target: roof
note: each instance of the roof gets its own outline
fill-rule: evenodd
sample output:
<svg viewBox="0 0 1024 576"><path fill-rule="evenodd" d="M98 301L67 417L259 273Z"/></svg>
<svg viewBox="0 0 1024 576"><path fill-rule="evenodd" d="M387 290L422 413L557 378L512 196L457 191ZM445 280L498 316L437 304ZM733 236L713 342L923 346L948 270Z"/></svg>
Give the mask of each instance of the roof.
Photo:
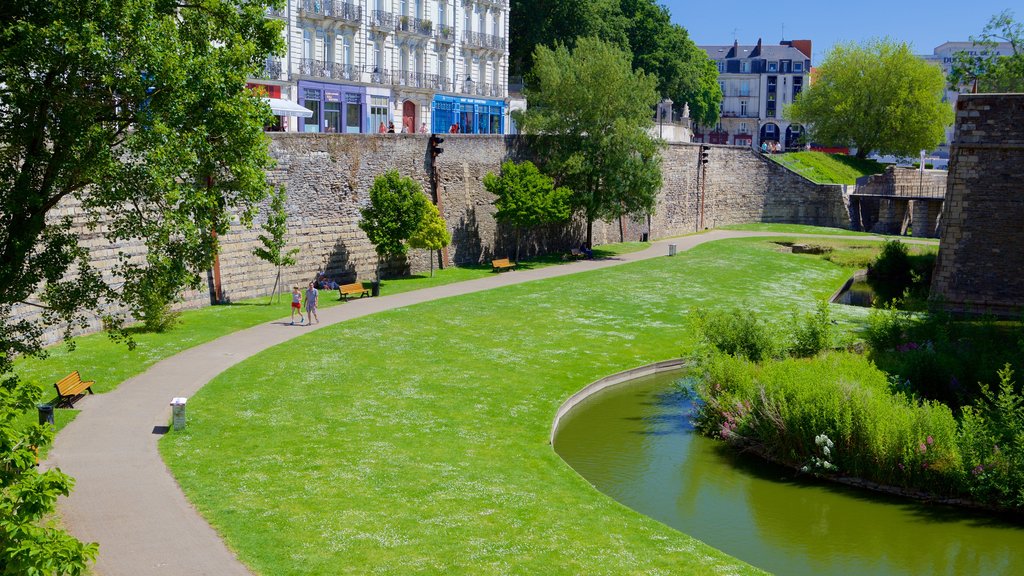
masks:
<svg viewBox="0 0 1024 576"><path fill-rule="evenodd" d="M768 45L762 44L760 48L760 54L753 57L757 59L776 60L789 60L800 61L810 58L799 50L791 46L785 45ZM738 58L742 59L750 57L757 47L756 45L736 45L737 55L730 54L735 45L698 46L705 51L711 59L716 60Z"/></svg>

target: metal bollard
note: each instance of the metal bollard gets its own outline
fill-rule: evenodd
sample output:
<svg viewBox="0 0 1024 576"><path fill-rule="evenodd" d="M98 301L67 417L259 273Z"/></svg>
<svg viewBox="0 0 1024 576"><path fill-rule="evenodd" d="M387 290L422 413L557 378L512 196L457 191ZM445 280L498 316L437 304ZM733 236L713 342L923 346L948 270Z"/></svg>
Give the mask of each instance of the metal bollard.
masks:
<svg viewBox="0 0 1024 576"><path fill-rule="evenodd" d="M669 244L668 247L668 255L671 256L675 256L677 251L677 245L675 244Z"/></svg>
<svg viewBox="0 0 1024 576"><path fill-rule="evenodd" d="M186 424L186 413L185 406L188 398L180 397L176 397L171 400L172 414L173 428L176 432L184 429Z"/></svg>

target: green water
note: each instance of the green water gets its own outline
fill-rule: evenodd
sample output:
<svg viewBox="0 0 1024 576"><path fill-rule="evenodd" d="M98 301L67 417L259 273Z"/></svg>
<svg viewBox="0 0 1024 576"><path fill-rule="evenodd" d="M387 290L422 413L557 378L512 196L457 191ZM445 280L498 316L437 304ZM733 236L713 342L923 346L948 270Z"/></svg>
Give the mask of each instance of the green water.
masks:
<svg viewBox="0 0 1024 576"><path fill-rule="evenodd" d="M797 477L794 473L733 452L720 443L695 434L689 423L690 402L676 385L681 373L671 373L643 379L604 392L582 403L564 419L555 442L556 453L598 489L630 507L758 567L782 575L930 575L971 575L1024 574L1024 527L947 507L927 505Z"/></svg>

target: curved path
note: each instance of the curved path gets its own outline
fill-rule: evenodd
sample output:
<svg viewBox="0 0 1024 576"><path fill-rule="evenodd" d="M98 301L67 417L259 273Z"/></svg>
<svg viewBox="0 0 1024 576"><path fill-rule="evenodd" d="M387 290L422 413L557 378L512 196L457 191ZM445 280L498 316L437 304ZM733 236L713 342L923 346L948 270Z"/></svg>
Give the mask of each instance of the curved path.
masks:
<svg viewBox="0 0 1024 576"><path fill-rule="evenodd" d="M319 311L321 324L311 327L290 326L280 321L259 325L198 346L156 364L147 371L126 381L110 393L89 397L79 415L57 436L44 467L59 467L77 480L71 496L60 501L58 508L69 531L81 540L100 543L100 551L94 572L102 576L191 575L231 576L251 574L186 498L159 455L156 443L170 420L169 401L174 397L189 397L218 374L250 356L315 329L362 316L432 300L541 279L561 276L666 255L668 244L676 244L680 252L709 241L752 236L805 236L767 232L714 231L703 234L655 242L649 249L604 260L579 261L562 265L490 276L486 278L370 299L362 299ZM846 236L842 239L878 239Z"/></svg>

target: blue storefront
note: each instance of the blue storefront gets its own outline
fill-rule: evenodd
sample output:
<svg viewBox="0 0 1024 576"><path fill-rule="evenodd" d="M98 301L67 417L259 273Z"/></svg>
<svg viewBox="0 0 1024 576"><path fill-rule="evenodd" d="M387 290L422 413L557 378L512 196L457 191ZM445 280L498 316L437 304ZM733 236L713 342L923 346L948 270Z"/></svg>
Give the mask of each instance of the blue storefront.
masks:
<svg viewBox="0 0 1024 576"><path fill-rule="evenodd" d="M298 84L298 96L299 104L314 112L313 117L300 120L299 131L304 132L354 133L375 132L368 124L367 119L371 106L365 87L328 83L301 81Z"/></svg>
<svg viewBox="0 0 1024 576"><path fill-rule="evenodd" d="M506 103L502 100L489 100L440 95L436 95L431 103L432 119L432 133L449 133L453 124L459 124L459 133L482 134L503 134L505 130L504 122Z"/></svg>

